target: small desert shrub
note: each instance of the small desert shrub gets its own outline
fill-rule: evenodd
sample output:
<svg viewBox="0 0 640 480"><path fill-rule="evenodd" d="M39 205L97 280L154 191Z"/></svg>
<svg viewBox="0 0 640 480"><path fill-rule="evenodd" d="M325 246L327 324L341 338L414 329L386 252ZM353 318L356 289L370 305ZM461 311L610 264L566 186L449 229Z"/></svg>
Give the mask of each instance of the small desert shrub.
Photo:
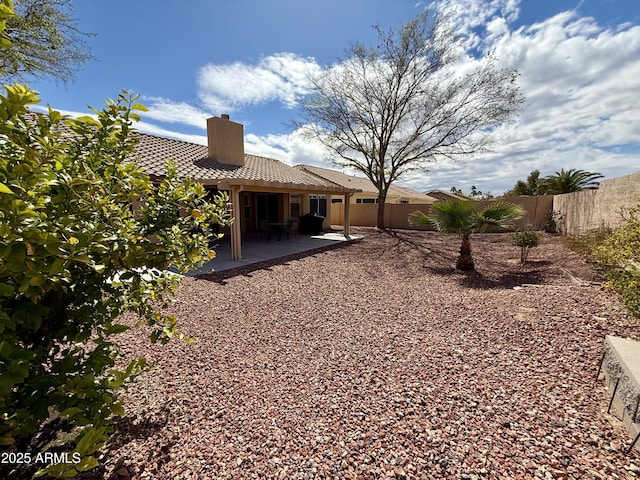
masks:
<svg viewBox="0 0 640 480"><path fill-rule="evenodd" d="M640 205L628 210L628 214L622 227L612 232L601 245L596 246L593 250L593 254L603 269L609 286L619 294L627 310L635 316L640 317Z"/></svg>
<svg viewBox="0 0 640 480"><path fill-rule="evenodd" d="M545 223L543 228L546 233L558 233L564 227L564 223L565 217L561 212L551 210L547 210L545 217Z"/></svg>
<svg viewBox="0 0 640 480"><path fill-rule="evenodd" d="M571 235L564 237L565 242L568 248L584 257L588 261L594 262L594 251L599 247L605 243L607 239L611 236L612 230L606 229L602 229L598 230L594 230L585 234L579 235Z"/></svg>
<svg viewBox="0 0 640 480"><path fill-rule="evenodd" d="M520 263L526 263L529 254L531 249L538 246L540 242L540 233L536 231L530 230L522 231L515 232L511 234L511 240L512 244L520 248Z"/></svg>

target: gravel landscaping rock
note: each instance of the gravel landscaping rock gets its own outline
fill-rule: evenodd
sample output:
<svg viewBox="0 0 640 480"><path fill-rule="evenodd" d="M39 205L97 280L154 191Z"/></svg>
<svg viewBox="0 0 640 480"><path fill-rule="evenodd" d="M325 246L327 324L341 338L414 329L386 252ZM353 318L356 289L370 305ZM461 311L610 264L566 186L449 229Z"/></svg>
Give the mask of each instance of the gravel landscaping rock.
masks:
<svg viewBox="0 0 640 480"><path fill-rule="evenodd" d="M383 478L416 479L621 479L638 477L639 453L624 454L630 438L615 417L606 414L608 392L595 378L606 334L638 338L638 322L627 316L614 295L595 282L589 267L578 255L566 249L559 237L546 235L525 266L518 264L519 250L510 245L508 233L472 236L477 272L461 274L453 269L459 245L457 238L419 231L379 232L373 229L357 229L365 237L358 243L257 269L183 279L173 310L184 333L197 337L195 345L177 341L165 346L153 345L138 331L123 333L123 344L128 356L143 355L156 367L133 382L125 396L127 412L111 442L101 451L101 467L84 478L116 479Z"/></svg>

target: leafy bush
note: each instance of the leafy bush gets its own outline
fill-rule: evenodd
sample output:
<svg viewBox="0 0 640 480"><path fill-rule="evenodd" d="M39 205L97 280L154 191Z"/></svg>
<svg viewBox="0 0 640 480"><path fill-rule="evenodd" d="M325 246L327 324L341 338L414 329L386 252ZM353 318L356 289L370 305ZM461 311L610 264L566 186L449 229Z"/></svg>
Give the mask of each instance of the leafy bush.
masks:
<svg viewBox="0 0 640 480"><path fill-rule="evenodd" d="M80 464L56 464L47 469L48 474L70 476L98 465L94 455L112 432L112 417L124 413L117 391L146 366L143 358L135 359L123 368L115 368L121 353L114 336L131 328L117 321L125 311L133 312L141 317L137 327L148 324L152 341L166 342L177 333L175 318L161 314L160 308L169 304L179 280L167 270L172 267L183 273L215 255L208 247L211 223L228 224L224 194L207 203L203 186L188 179L178 181L175 166L169 165L166 177L156 186L134 162L136 136L132 126L143 106L135 103L136 98L125 92L92 117L65 120L60 113L49 109L48 115L28 115L27 106L39 102L36 93L21 85L6 87L6 96L0 96L0 444L10 451L45 450L53 446L33 443L43 424L54 419L67 423L71 441L62 451L79 454ZM141 206L134 211L133 202Z"/></svg>
<svg viewBox="0 0 640 480"><path fill-rule="evenodd" d="M591 263L596 263L597 261L594 256L594 251L600 246L610 237L612 230L608 229L597 229L581 235L568 235L562 238L567 247L584 257L585 260Z"/></svg>
<svg viewBox="0 0 640 480"><path fill-rule="evenodd" d="M612 232L604 242L593 250L594 255L604 269L608 284L612 288L619 294L627 310L634 315L640 317L640 205L628 210L628 214L622 227Z"/></svg>
<svg viewBox="0 0 640 480"><path fill-rule="evenodd" d="M527 230L525 231L521 231L515 232L511 234L511 240L514 245L520 248L520 263L526 263L531 249L538 246L540 242L540 233L532 230Z"/></svg>

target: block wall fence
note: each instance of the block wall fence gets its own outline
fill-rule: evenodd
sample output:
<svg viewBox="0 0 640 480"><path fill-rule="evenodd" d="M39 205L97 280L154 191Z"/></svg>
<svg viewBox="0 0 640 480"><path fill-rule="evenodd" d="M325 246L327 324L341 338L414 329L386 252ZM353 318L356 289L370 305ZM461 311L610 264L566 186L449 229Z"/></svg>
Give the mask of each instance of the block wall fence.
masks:
<svg viewBox="0 0 640 480"><path fill-rule="evenodd" d="M502 199L522 206L527 214L518 222L523 229L528 225L532 225L535 230L543 230L548 215L553 205L553 196L510 196ZM387 203L385 207L385 227L395 229L429 229L424 227L413 227L409 225L408 220L409 215L418 209L428 215L431 211L431 204L405 204ZM376 225L378 204L350 204L350 225L355 226L367 226L372 227ZM331 203L331 220L333 225L344 225L344 206L340 203ZM492 201L483 201L482 203L488 204Z"/></svg>
<svg viewBox="0 0 640 480"><path fill-rule="evenodd" d="M559 195L531 196L510 196L503 199L520 205L526 210L526 215L519 223L521 227L532 225L535 230L543 230L550 212L554 212L559 233L567 235L582 235L595 230L616 229L623 223L626 210L640 204L640 171L633 174L602 181L598 189ZM431 209L431 204L385 204L385 224L388 228L399 229L417 229L408 225L408 215L418 209L429 215ZM377 204L351 204L351 226L376 226ZM344 225L344 211L343 204L333 203L331 207L331 217L333 225Z"/></svg>
<svg viewBox="0 0 640 480"><path fill-rule="evenodd" d="M598 189L594 190L587 190L566 194L553 196L553 209L559 218L557 222L559 232L568 235L582 235L595 230L612 230L620 227L624 220L624 211L640 203L640 171L626 176L618 177L602 181Z"/></svg>

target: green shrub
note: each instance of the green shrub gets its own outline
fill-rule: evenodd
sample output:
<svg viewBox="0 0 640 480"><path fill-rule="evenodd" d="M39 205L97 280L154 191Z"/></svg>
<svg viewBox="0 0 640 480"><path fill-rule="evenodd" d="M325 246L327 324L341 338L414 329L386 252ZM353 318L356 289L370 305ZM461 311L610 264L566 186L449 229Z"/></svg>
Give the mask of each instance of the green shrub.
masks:
<svg viewBox="0 0 640 480"><path fill-rule="evenodd" d="M602 244L594 248L593 254L604 270L609 286L619 294L627 310L635 316L640 317L640 205L628 210L628 214L622 227L612 232Z"/></svg>
<svg viewBox="0 0 640 480"><path fill-rule="evenodd" d="M224 195L207 203L205 187L188 179L177 180L175 166L169 165L166 178L156 185L131 159L134 154L136 136L132 126L139 118L135 111L145 109L125 92L92 117L66 119L51 109L34 122L27 119L27 106L39 102L35 93L24 86L5 87L7 94L0 98L0 444L9 452L42 451L52 447L33 443L47 421L64 422L71 433L63 451L80 455L81 463L54 465L47 469L48 474L70 476L98 465L93 455L112 433L112 418L124 412L117 390L146 366L143 358L135 359L123 368L115 368L121 353L114 336L131 328L117 321L125 311L134 312L151 330L151 341L166 342L177 333L175 318L161 314L161 308L171 301L178 279L166 270L171 267L183 272L211 258L215 253L208 249L210 223L228 224ZM132 203L140 204L140 208L133 212Z"/></svg>
<svg viewBox="0 0 640 480"><path fill-rule="evenodd" d="M512 244L520 248L520 263L526 263L531 249L539 245L541 236L539 232L530 230L520 231L511 234L511 240Z"/></svg>
<svg viewBox="0 0 640 480"><path fill-rule="evenodd" d="M563 237L564 242L568 248L584 257L588 262L595 262L594 253L595 249L604 244L604 243L610 236L613 230L605 229L599 229L597 230L593 230L585 234L577 235L568 235Z"/></svg>

